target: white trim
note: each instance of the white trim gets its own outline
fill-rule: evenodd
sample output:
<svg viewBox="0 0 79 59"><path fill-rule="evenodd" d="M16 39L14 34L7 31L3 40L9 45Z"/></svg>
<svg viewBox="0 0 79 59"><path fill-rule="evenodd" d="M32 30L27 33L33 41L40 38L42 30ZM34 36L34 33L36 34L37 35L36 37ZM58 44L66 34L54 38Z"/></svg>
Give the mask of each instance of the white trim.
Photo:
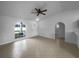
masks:
<svg viewBox="0 0 79 59"><path fill-rule="evenodd" d="M35 36L31 36L26 38L26 37L18 38L13 40L13 41L8 41L8 42L0 43L0 45L8 44L13 42L20 41L25 39L28 39ZM36 36L36 35L35 35Z"/></svg>

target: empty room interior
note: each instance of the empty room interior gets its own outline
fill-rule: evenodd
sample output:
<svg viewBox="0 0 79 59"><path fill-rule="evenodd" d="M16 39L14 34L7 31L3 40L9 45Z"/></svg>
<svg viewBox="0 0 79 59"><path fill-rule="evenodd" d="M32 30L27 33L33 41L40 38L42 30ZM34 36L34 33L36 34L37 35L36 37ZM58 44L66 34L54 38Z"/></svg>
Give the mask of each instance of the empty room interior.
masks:
<svg viewBox="0 0 79 59"><path fill-rule="evenodd" d="M0 58L79 58L79 1L0 1Z"/></svg>

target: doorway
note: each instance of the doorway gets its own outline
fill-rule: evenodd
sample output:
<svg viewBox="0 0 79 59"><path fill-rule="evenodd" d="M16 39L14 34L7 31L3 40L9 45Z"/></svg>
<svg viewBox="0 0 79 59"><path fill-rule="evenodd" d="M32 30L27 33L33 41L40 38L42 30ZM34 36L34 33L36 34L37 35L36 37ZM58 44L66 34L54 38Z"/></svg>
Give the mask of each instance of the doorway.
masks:
<svg viewBox="0 0 79 59"><path fill-rule="evenodd" d="M58 22L55 26L55 39L65 39L65 24L61 22Z"/></svg>

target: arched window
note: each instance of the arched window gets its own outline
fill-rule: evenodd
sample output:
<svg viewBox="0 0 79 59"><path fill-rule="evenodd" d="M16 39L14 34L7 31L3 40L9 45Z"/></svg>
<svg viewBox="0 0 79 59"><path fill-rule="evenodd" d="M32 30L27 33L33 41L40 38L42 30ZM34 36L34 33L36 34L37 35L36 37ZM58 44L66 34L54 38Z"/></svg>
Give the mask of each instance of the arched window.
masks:
<svg viewBox="0 0 79 59"><path fill-rule="evenodd" d="M26 36L25 35L26 28L25 23L24 25L21 21L20 23L16 23L15 28L15 38L18 38Z"/></svg>

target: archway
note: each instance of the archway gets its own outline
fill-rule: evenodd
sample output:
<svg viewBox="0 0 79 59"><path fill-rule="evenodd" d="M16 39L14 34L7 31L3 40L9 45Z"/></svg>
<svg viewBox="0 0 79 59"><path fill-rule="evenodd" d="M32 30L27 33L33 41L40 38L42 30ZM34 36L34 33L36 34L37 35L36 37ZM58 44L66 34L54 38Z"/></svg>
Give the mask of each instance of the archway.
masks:
<svg viewBox="0 0 79 59"><path fill-rule="evenodd" d="M65 24L61 22L58 22L55 26L55 39L65 39Z"/></svg>

